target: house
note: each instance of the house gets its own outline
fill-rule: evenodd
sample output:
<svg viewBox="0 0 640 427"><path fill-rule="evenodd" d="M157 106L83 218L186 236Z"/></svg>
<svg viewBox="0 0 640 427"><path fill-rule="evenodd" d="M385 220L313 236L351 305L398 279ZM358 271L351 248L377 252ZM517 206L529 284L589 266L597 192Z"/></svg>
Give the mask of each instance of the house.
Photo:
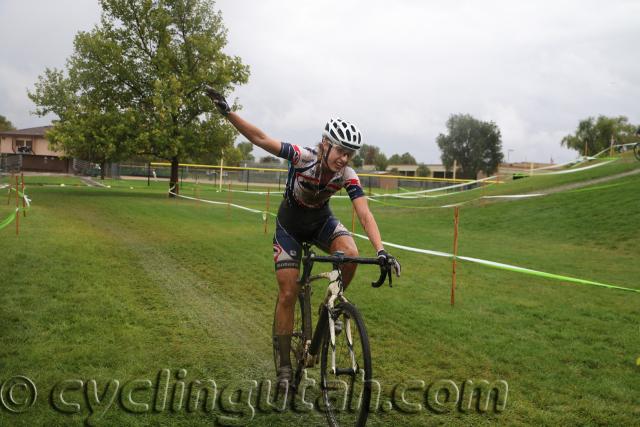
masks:
<svg viewBox="0 0 640 427"><path fill-rule="evenodd" d="M16 168L25 171L47 172L70 173L72 165L72 159L63 159L64 153L60 151L55 151L50 148L49 142L46 138L46 131L52 128L52 126L42 126L31 128L0 132L0 154L4 159L5 164L10 165L17 165Z"/></svg>
<svg viewBox="0 0 640 427"><path fill-rule="evenodd" d="M405 165L407 164L393 165L387 165L386 171L400 176L416 176L416 172L419 166L417 165Z"/></svg>
<svg viewBox="0 0 640 427"><path fill-rule="evenodd" d="M417 176L417 170L420 165L388 165L386 169L387 172L402 176L408 176L412 177ZM446 178L448 179L453 178L453 173L451 170L447 170L442 164L427 164L429 171L429 177L434 178ZM457 170L458 178L460 174L460 167Z"/></svg>

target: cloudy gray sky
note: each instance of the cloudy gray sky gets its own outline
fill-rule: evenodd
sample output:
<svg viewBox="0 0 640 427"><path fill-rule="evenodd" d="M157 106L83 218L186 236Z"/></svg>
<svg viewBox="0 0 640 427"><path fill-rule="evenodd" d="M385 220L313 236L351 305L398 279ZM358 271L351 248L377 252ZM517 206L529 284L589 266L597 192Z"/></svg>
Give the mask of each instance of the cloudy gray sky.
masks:
<svg viewBox="0 0 640 427"><path fill-rule="evenodd" d="M434 141L451 113L468 113L480 119L494 121L502 131L504 153L513 161L566 161L574 158L576 153L560 147L561 137L574 130L579 120L591 115L626 115L632 123L640 124L640 58L637 51L640 40L640 2L636 0L591 1L587 0L523 1L319 0L312 2L289 0L219 0L216 5L222 12L229 34L228 54L239 55L251 68L250 82L236 90L235 95L244 108L242 114L274 137L306 145L318 142L324 122L333 115L355 122L361 129L366 143L380 146L387 155L409 151L420 161L438 163L440 153ZM31 115L34 106L25 94L46 67L62 68L73 49L74 34L91 28L98 22L100 10L98 0L0 0L0 112L20 128L49 124L49 120Z"/></svg>

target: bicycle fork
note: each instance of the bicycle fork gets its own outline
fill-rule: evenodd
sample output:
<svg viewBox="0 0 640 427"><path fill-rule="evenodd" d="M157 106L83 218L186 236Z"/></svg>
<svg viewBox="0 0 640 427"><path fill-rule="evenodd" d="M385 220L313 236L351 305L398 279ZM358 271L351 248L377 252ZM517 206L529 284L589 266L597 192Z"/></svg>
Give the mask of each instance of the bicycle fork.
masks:
<svg viewBox="0 0 640 427"><path fill-rule="evenodd" d="M335 375L354 375L358 372L358 368L353 347L353 337L351 329L351 319L346 315L343 327L343 333L345 333L351 364L351 368L336 368L336 339L335 324L336 310L334 306L337 299L346 303L348 302L344 296L338 282L331 283L328 289L326 301L321 310L317 328L314 332L313 338L309 347L309 353L313 356L318 355L327 326L329 327L329 332L331 355L331 372Z"/></svg>

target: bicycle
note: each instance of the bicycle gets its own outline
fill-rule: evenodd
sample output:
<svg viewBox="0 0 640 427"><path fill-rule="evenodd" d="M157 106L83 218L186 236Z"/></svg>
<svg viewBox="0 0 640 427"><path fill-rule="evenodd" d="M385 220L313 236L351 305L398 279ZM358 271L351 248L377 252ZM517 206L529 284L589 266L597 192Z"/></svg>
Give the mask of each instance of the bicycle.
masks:
<svg viewBox="0 0 640 427"><path fill-rule="evenodd" d="M303 244L303 272L298 281L299 286L298 303L299 309L295 310L291 347L291 356L293 375L291 388L294 397L305 369L315 367L320 356L320 386L325 413L330 426L351 425L364 426L368 417L371 395L372 367L370 348L367 332L362 316L356 306L346 299L339 266L346 263L369 264L379 265L381 271L379 279L372 283L372 287L380 287L389 276L389 286L392 285L391 266L376 258L347 257L339 251L330 256L316 256L309 244ZM311 282L324 278L330 281L324 301L320 306L319 315L315 330L312 330L311 301ZM313 276L311 271L315 262L333 263L333 270ZM280 356L274 315L273 332L273 347L276 372L280 364ZM344 389L345 398L341 403L332 398L332 393ZM356 391L360 391L360 395L355 397ZM348 385L341 377L349 380Z"/></svg>

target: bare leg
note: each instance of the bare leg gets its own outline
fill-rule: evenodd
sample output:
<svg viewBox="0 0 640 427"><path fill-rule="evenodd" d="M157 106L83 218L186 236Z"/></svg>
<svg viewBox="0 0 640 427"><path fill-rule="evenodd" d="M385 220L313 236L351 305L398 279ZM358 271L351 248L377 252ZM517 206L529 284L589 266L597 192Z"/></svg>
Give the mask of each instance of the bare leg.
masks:
<svg viewBox="0 0 640 427"><path fill-rule="evenodd" d="M280 366L291 366L290 354L291 338L293 327L294 312L298 290L297 280L299 273L299 269L282 269L276 271L276 276L279 286L279 294L275 317L276 331L280 352Z"/></svg>
<svg viewBox="0 0 640 427"><path fill-rule="evenodd" d="M333 241L330 248L331 252L340 251L344 252L345 256L352 257L356 257L359 255L357 247L352 237L347 235L336 237ZM354 277L357 266L357 264L344 264L342 267L342 275L344 287L346 288Z"/></svg>
<svg viewBox="0 0 640 427"><path fill-rule="evenodd" d="M293 328L293 321L294 311L298 290L297 280L299 275L299 269L281 269L276 271L276 276L279 287L279 293L276 311L276 334L281 335L291 335Z"/></svg>

